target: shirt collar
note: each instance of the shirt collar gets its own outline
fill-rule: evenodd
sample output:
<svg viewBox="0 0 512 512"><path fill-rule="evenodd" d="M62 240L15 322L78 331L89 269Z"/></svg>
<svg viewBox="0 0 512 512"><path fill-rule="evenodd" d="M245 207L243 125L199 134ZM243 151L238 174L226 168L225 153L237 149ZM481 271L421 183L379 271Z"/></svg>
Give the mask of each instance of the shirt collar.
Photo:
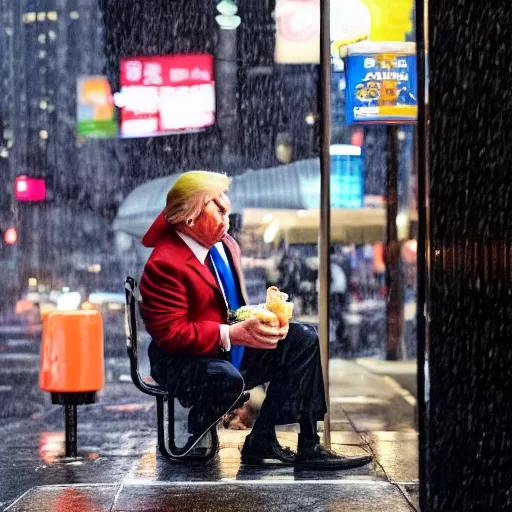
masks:
<svg viewBox="0 0 512 512"><path fill-rule="evenodd" d="M185 243L191 250L199 261L203 264L204 263L209 251L209 249L203 246L189 236L179 231L175 231L178 235Z"/></svg>

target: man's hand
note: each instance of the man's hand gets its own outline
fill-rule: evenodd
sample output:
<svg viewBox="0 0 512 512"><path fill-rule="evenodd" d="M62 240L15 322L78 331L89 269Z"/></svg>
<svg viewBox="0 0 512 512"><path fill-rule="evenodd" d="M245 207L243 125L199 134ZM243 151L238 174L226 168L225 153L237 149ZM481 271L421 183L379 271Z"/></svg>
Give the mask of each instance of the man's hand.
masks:
<svg viewBox="0 0 512 512"><path fill-rule="evenodd" d="M288 324L283 327L271 327L261 322L256 318L250 318L250 319L234 324L229 327L229 334L232 345L241 345L253 348L264 349L276 349L278 341L284 339L288 333Z"/></svg>

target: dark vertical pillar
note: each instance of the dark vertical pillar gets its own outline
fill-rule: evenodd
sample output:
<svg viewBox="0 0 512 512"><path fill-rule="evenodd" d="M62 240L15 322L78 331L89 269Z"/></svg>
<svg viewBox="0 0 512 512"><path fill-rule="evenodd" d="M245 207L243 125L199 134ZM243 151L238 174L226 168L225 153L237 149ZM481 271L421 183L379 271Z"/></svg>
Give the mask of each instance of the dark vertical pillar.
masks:
<svg viewBox="0 0 512 512"><path fill-rule="evenodd" d="M386 248L386 277L387 299L386 332L387 336L386 355L386 360L397 360L404 357L403 340L404 308L404 299L402 274L401 270L400 247L397 226L398 200L398 151L397 126L388 126L388 164L386 182L386 205L386 231L387 235Z"/></svg>
<svg viewBox="0 0 512 512"><path fill-rule="evenodd" d="M221 153L220 162L225 170L230 170L237 165L236 154L238 150L239 121L238 114L237 89L237 29L226 30L218 27L217 36L217 43L215 49L215 71L216 93L216 118L221 140Z"/></svg>
<svg viewBox="0 0 512 512"><path fill-rule="evenodd" d="M423 296L427 296L427 324L420 327L429 333L426 341L430 386L427 390L422 429L422 511L487 511L512 510L512 140L512 2L506 1L485 3L480 0L462 0L452 3L439 0L429 0L429 37L430 97L429 106L430 132L426 147L430 168L420 175L431 187L425 191L430 202L430 222L423 227L430 228L430 242L429 274Z"/></svg>

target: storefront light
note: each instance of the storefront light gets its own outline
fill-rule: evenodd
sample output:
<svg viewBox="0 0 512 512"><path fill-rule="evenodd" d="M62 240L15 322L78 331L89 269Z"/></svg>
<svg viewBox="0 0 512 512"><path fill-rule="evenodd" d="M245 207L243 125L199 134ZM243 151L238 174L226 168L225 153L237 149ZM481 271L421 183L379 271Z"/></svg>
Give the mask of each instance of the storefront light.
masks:
<svg viewBox="0 0 512 512"><path fill-rule="evenodd" d="M38 12L37 15L37 20L41 22L46 20L46 12Z"/></svg>
<svg viewBox="0 0 512 512"><path fill-rule="evenodd" d="M315 123L317 119L317 114L313 113L308 113L305 118L306 124L310 126L313 126Z"/></svg>
<svg viewBox="0 0 512 512"><path fill-rule="evenodd" d="M263 238L264 242L267 243L272 243L276 236L279 231L280 226L278 220L274 220L267 228L264 233Z"/></svg>
<svg viewBox="0 0 512 512"><path fill-rule="evenodd" d="M337 156L361 156L361 148L357 146L353 145L345 144L336 144L330 146L330 154Z"/></svg>
<svg viewBox="0 0 512 512"><path fill-rule="evenodd" d="M23 22L26 23L32 23L36 21L36 13L34 12L28 12L23 15Z"/></svg>
<svg viewBox="0 0 512 512"><path fill-rule="evenodd" d="M408 217L406 213L401 212L397 215L396 219L396 223L398 235L398 237L401 241L407 237Z"/></svg>
<svg viewBox="0 0 512 512"><path fill-rule="evenodd" d="M47 19L52 21L56 21L58 19L58 15L56 11L49 11L47 14Z"/></svg>

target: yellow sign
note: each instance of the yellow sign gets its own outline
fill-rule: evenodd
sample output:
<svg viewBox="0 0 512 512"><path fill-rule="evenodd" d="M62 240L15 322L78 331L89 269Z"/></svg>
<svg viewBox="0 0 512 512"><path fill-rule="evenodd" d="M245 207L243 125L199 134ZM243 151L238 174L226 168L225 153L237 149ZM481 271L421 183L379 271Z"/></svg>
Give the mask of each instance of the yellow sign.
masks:
<svg viewBox="0 0 512 512"><path fill-rule="evenodd" d="M364 40L405 42L406 34L413 29L412 13L413 0L330 0L330 34L332 43L331 51L334 58L346 57L346 45ZM318 63L320 51L320 9L319 0L276 0L275 18L277 23L275 57L276 63L285 64Z"/></svg>
<svg viewBox="0 0 512 512"><path fill-rule="evenodd" d="M365 40L378 41L405 41L407 33L411 31L413 27L412 13L413 5L413 0L331 0L331 24L330 28L332 44L331 50L334 57L345 57L345 45Z"/></svg>

